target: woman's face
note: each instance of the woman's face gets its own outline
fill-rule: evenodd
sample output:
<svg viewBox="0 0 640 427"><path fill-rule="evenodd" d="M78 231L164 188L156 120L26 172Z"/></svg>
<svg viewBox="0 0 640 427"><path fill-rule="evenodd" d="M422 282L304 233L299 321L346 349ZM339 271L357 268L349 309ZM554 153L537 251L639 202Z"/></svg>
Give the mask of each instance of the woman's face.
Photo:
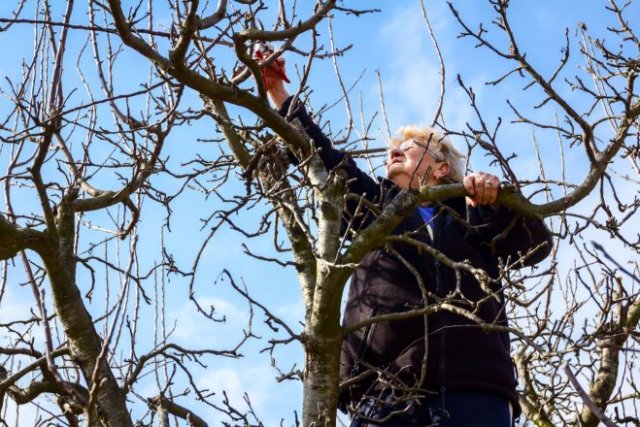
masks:
<svg viewBox="0 0 640 427"><path fill-rule="evenodd" d="M430 186L438 184L448 173L448 163L441 161L437 161L432 153L432 150L428 150L425 145L413 139L409 139L390 149L388 153L388 157L386 165L387 177L401 188L406 189L417 189L424 185Z"/></svg>

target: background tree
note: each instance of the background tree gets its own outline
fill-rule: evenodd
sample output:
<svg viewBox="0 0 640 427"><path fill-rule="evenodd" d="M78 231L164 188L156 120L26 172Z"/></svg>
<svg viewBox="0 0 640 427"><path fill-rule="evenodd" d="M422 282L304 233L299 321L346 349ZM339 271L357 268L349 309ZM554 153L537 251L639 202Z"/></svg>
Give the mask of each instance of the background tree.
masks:
<svg viewBox="0 0 640 427"><path fill-rule="evenodd" d="M344 331L340 326L340 303L350 271L371 248L386 242L389 231L421 200L464 195L461 186L444 186L403 194L370 226L346 241L339 233L343 208L349 196L341 172L326 173L305 134L269 106L259 70L285 52L295 74L293 95L303 100L314 97L314 79L327 78L327 65L333 68L338 84L326 84L348 113L326 129L338 146L364 158L363 166L380 163L368 146L378 130L388 135L387 112L381 102L381 117L361 106L358 120L354 95L341 73L341 58L350 59L350 45L334 37L333 23L361 24L386 10L355 10L351 2L275 3L252 1L122 3L118 0L56 3L26 0L1 7L4 44L23 39L28 28L32 46L21 62L6 64L1 121L4 209L0 221L0 256L4 261L0 299L2 318L0 403L3 419L19 424L19 407L37 405L36 424L101 425L206 425L209 408L233 426L263 423L247 394L245 403L228 399L224 383L204 384L198 379L218 357L237 358L265 342L279 380L300 379L303 385L302 425L335 425L339 348ZM457 24L463 42L478 47L478 54L497 64L486 89L466 82L471 69L456 76L447 75L448 57L428 19L434 7L418 1L406 7L424 16L424 36L431 35L435 48L433 61L440 64L440 95L427 100L436 107L431 122L465 143L474 158L483 154L513 185L502 190L499 202L524 214L546 216L558 238L553 260L539 269L523 271L504 266L524 412L529 424L544 425L639 424L637 370L639 305L638 298L638 118L640 107L636 86L640 45L633 24L639 13L632 3L607 2L598 13L608 13L607 29L588 29L584 23L566 31L563 46L527 54L535 45L522 46L519 37L527 27L508 1L488 1L489 23L470 18L479 6L450 4L446 19ZM263 303L263 287L274 293L280 284L242 281L228 270L213 274L205 266L230 229L247 238L246 254L296 271L304 308L302 327ZM246 300L245 327L219 346L186 346L178 342L183 329L169 315L176 289L188 297L198 322L224 321L224 300L199 296L224 282L220 296L232 290ZM299 342L306 354L301 366L278 363L280 347ZM455 121L449 97L454 90L465 95L472 114L463 124ZM255 44L275 41L277 48L262 64L253 59ZM506 100L507 110L497 112L480 92L490 89ZM423 315L435 309L459 310L446 299L402 315ZM25 287L32 295L15 307L11 296ZM202 227L201 246L193 248L192 223ZM289 166L284 146L299 158L299 166ZM323 124L331 106L323 106L315 116ZM500 94L515 81L524 92ZM207 213L190 208L205 200ZM259 250L267 237L273 243L269 250ZM266 323L256 332L255 315ZM556 57L553 67L539 57ZM534 157L538 167L526 170ZM454 268L472 268L460 262Z"/></svg>

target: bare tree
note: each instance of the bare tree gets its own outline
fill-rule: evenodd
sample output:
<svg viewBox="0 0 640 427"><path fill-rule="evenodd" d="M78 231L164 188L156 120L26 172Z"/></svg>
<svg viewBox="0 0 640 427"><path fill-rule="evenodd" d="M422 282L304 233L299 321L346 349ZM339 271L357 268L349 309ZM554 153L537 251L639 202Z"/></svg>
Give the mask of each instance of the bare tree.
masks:
<svg viewBox="0 0 640 427"><path fill-rule="evenodd" d="M222 384L204 388L194 379L196 367L213 357L240 357L243 346L259 338L252 328L255 311L275 334L265 349L273 354L278 346L298 342L305 351L304 367L280 370L279 379L299 379L303 385L302 425L335 425L339 390L339 351L344 335L374 323L450 309L490 329L505 327L480 322L473 311L454 305L455 295L404 313L379 316L346 330L340 326L340 302L351 271L373 247L394 242L389 233L417 204L466 195L461 185L447 185L403 192L364 229L342 227L344 208L371 209L366 200L350 193L342 170L327 171L300 124L271 108L260 71L283 54L298 55L305 62L298 71L294 97L304 101L311 95L307 80L319 61L331 60L348 113L346 128L333 143L363 141L365 150L346 149L354 156L369 155L370 124L357 131L348 88L340 76L339 58L350 47L320 33L320 23L347 14L355 23L377 11L334 0L294 4L244 0L210 2L165 0L125 5L119 0L55 3L44 0L21 0L1 22L4 40L29 28L33 49L3 82L2 147L4 206L0 221L0 258L4 260L0 304L5 311L7 288L29 287L33 303L0 327L0 414L6 415L7 401L40 407L39 425L209 425L202 412L209 407L225 415L228 425L261 425L248 398L246 411L226 397ZM535 178L523 178L517 168L520 152L503 141L503 119L489 119L465 76L449 77L429 20L428 4L417 3L440 57L442 89L433 124L466 141L469 153L487 154L511 184L500 191L499 203L524 215L548 218L558 239L553 261L541 269L516 270L517 259L503 265L500 273L510 305L523 412L531 425L640 425L636 360L640 317L637 220L640 99L636 87L640 45L628 13L633 4L610 1L602 11L615 18L606 39L593 38L584 26L568 31L556 69L544 72L531 60L510 21L508 0L489 0L495 19L489 23L475 23L452 3L449 17L459 25L461 36L493 59L510 65L488 85L495 88L514 78L524 82L523 91L508 98L508 119L528 130L540 170ZM220 314L197 296L198 276L204 269L207 248L225 226L251 239L266 235L273 238L273 253L265 256L245 249L250 256L296 270L305 311L303 331L285 322L226 270L221 276L247 303L247 326L227 348L186 348L172 341L172 324L165 319L168 281L184 282L195 313L216 324ZM216 202L202 226L208 230L189 268L176 261L175 249L162 239L176 228L172 212L195 192ZM446 89L451 81L460 86L477 116L463 129L451 129L445 119ZM181 128L201 125L203 148L176 165L165 146L180 143ZM140 245L139 223L151 212L164 211L156 257L149 263L149 249ZM467 262L454 262L428 246L422 248L456 271L468 271L482 282L490 279ZM234 215L258 207L262 212L252 226L236 223ZM276 41L279 47L261 62L254 57L255 46ZM585 175L575 182L564 164L571 158L579 158ZM585 240L589 235L608 236L616 245L606 245ZM190 393L203 407L187 408L181 401ZM144 380L154 376L156 395L147 395ZM562 253L573 245L579 258L570 260ZM221 404L213 399L213 392L225 395Z"/></svg>

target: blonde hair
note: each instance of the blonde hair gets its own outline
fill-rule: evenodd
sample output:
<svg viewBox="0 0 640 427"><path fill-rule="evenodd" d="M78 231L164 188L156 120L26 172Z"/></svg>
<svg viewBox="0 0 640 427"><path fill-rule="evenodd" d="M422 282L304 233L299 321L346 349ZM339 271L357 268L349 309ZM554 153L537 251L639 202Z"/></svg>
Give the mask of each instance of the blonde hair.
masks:
<svg viewBox="0 0 640 427"><path fill-rule="evenodd" d="M453 183L461 183L464 177L466 156L460 152L446 136L433 128L412 125L399 128L396 135L390 141L390 147L393 148L407 140L414 139L424 145L436 161L443 161L449 164L450 172L442 181Z"/></svg>

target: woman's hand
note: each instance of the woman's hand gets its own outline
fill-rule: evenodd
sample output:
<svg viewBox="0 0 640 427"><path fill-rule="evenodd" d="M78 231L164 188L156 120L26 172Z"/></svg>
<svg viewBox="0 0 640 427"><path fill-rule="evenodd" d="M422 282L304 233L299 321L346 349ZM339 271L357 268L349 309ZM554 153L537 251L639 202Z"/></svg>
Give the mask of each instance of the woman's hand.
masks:
<svg viewBox="0 0 640 427"><path fill-rule="evenodd" d="M280 108L283 103L290 96L284 85L284 82L290 82L286 74L285 63L285 58L279 57L267 66L262 67L262 77L265 88L269 97L274 104L276 108ZM267 45L262 45L254 51L254 57L260 62L265 60L273 53Z"/></svg>
<svg viewBox="0 0 640 427"><path fill-rule="evenodd" d="M499 177L483 172L478 172L467 175L463 180L463 184L469 195L466 200L471 206L488 205L495 209L499 209L499 205L496 202L500 185Z"/></svg>

